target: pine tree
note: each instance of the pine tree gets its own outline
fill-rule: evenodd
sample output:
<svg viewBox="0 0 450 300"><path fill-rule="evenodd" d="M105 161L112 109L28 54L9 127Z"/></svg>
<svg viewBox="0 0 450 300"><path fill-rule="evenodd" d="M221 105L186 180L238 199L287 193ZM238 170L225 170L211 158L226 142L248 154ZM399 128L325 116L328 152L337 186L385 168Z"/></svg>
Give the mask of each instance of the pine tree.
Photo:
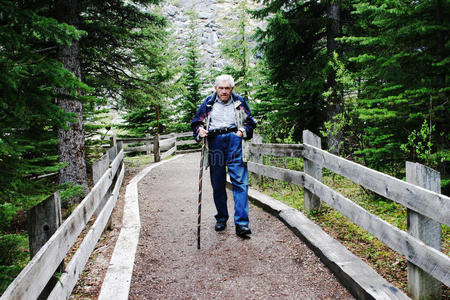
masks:
<svg viewBox="0 0 450 300"><path fill-rule="evenodd" d="M327 73L327 83L329 91L327 102L327 120L330 125L330 129L327 135L327 141L328 147L332 153L339 154L343 137L343 133L338 127L336 117L344 112L344 105L342 95L337 91L338 87L336 80L336 72L333 68L329 68ZM337 39L341 36L341 1L329 0L327 4L327 51L329 62L333 59L334 53L339 53L339 43Z"/></svg>
<svg viewBox="0 0 450 300"><path fill-rule="evenodd" d="M291 136L295 141L300 141L303 129L308 129L317 132L326 119L326 102L322 95L326 88L326 74L325 69L327 65L326 42L326 5L318 1L281 1L273 0L266 3L264 8L253 13L257 18L266 20L268 24L265 30L259 30L257 34L259 43L258 50L262 53L264 62L256 68L261 71L261 78L256 85L255 99L260 100L255 106L253 113L262 120L260 128L265 128L267 133L274 141L278 138L282 139Z"/></svg>
<svg viewBox="0 0 450 300"><path fill-rule="evenodd" d="M148 24L140 30L142 35L147 38L137 42L135 47L132 52L136 60L135 65L130 71L136 79L133 88L128 89L122 93L122 103L127 112L124 118L127 124L119 127L129 129L129 133L135 136L143 136L147 133L155 134L164 132L172 129L174 120L170 119L169 106L169 99L172 99L181 89L178 82L174 82L174 78L180 70L176 65L177 55L169 45L173 40L167 29L167 22L155 24Z"/></svg>
<svg viewBox="0 0 450 300"><path fill-rule="evenodd" d="M221 54L231 61L219 72L232 75L235 80L235 88L240 94L248 98L251 91L251 81L252 81L250 60L252 51L253 51L250 41L252 33L249 29L249 12L247 0L239 1L237 12L238 19L234 21L230 21L227 26L229 31L226 34L227 38L222 39L220 44Z"/></svg>
<svg viewBox="0 0 450 300"><path fill-rule="evenodd" d="M351 59L358 68L358 75L361 79L360 98L357 110L360 119L364 121L366 127L363 132L364 146L358 153L363 156L369 165L379 168L403 163L405 159L414 159L414 148L407 158L401 150L401 145L406 143L413 131L419 131L425 119L431 131L429 137L437 161L445 158L449 148L449 127L448 118L450 107L447 102L449 93L448 72L449 63L444 53L448 53L448 46L444 38L449 30L448 14L439 13L449 11L449 4L444 1L434 1L420 2L401 1L379 2L372 4L361 1L355 7L359 24L365 31L343 39L348 43L357 46L356 56ZM445 170L445 164L441 164L441 172Z"/></svg>
<svg viewBox="0 0 450 300"><path fill-rule="evenodd" d="M82 102L78 99L70 96L68 91L63 88L59 90L57 102L61 109L73 115L73 120L66 123L66 126L58 130L58 138L59 160L66 166L59 170L59 184L65 184L70 183L82 186L87 193L87 175L85 159L85 140L83 128ZM58 59L63 63L64 67L72 73L76 78L81 79L80 62L80 48L78 39L73 39L70 44L58 46ZM54 10L54 15L58 22L68 24L79 29L80 13L79 0L68 1L62 0L56 0ZM82 200L79 198L74 198L70 201L75 202Z"/></svg>
<svg viewBox="0 0 450 300"><path fill-rule="evenodd" d="M179 122L182 126L183 130L190 130L190 124L195 114L203 99L202 94L203 85L205 80L201 71L202 66L199 60L199 49L198 38L195 31L196 27L195 19L196 17L194 12L190 12L189 32L188 41L186 45L186 51L184 55L185 63L184 68L183 66L180 83L183 87L181 95L175 102L177 106L180 115Z"/></svg>
<svg viewBox="0 0 450 300"><path fill-rule="evenodd" d="M25 264L28 256L21 248L26 246L26 236L21 234L23 228L11 228L11 221L19 211L26 210L34 206L60 188L53 174L64 166L58 162L58 129L63 127L73 118L63 111L55 102L59 90L64 88L68 94L75 96L85 86L56 59L56 45L69 45L73 40L81 38L82 32L66 24L61 24L45 15L45 10L36 10L33 3L25 1L0 1L0 84L0 261L0 290L4 290Z"/></svg>

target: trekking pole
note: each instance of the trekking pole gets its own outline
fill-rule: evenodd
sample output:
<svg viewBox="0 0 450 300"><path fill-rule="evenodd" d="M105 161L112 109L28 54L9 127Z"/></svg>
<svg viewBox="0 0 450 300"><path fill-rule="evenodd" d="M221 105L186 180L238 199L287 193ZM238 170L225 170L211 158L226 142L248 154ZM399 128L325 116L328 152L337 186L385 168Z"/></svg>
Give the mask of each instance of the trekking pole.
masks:
<svg viewBox="0 0 450 300"><path fill-rule="evenodd" d="M205 138L202 138L201 158L200 162L199 183L198 204L198 213L197 234L197 249L200 249L200 240L201 220L201 210L202 192L202 188L203 170L203 166L205 150Z"/></svg>

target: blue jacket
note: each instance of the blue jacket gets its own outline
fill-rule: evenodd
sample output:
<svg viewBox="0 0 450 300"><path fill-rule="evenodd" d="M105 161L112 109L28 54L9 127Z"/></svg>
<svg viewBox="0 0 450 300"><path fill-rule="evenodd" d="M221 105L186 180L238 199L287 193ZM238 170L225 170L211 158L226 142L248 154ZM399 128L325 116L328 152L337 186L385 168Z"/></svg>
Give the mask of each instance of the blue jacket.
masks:
<svg viewBox="0 0 450 300"><path fill-rule="evenodd" d="M243 142L252 138L253 134L253 131L256 126L256 122L251 115L250 109L246 100L242 97L232 92L231 99L236 110L235 117L236 115L236 122L237 128L243 132ZM218 94L214 93L203 100L203 101L193 119L191 123L191 127L193 131L193 136L196 141L200 141L198 134L201 127L209 131L210 118L211 112L217 96ZM244 150L243 156L243 160L247 162L247 154ZM208 165L208 156L205 152L205 158L206 168ZM243 144L243 150L245 147ZM207 149L208 151L208 144Z"/></svg>

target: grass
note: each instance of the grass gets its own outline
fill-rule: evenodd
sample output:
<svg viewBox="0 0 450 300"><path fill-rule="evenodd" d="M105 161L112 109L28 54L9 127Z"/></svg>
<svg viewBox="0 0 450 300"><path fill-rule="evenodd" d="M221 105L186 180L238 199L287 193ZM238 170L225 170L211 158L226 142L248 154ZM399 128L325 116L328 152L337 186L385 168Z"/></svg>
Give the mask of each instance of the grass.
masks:
<svg viewBox="0 0 450 300"><path fill-rule="evenodd" d="M153 154L151 155L145 155L129 156L125 156L124 159L125 165L128 167L138 167L146 165L153 163L154 159L154 155Z"/></svg>
<svg viewBox="0 0 450 300"><path fill-rule="evenodd" d="M252 176L251 183L255 188L300 211L306 215L332 237L338 240L348 249L367 263L389 282L407 293L407 260L388 247L371 234L360 228L340 213L323 202L321 211L313 213L305 212L304 205L303 188L282 181L265 178L261 182ZM370 192L365 191L362 187L343 177L332 173L324 168L322 182L370 212L402 230L406 230L406 209L401 205ZM303 160L296 158L281 158L264 157L264 164L296 170L303 170ZM450 227L442 224L442 252L448 255L450 254ZM450 289L444 286L442 295L442 299L450 299Z"/></svg>

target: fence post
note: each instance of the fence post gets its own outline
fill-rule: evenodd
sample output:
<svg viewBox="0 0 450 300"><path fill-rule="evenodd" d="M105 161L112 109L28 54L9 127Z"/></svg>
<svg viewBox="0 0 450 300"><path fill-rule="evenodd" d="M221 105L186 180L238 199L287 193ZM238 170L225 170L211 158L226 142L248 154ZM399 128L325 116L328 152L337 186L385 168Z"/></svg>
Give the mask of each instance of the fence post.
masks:
<svg viewBox="0 0 450 300"><path fill-rule="evenodd" d="M177 141L178 137L176 133L172 133L172 135L175 139L174 145L175 149L174 154L175 155L177 151Z"/></svg>
<svg viewBox="0 0 450 300"><path fill-rule="evenodd" d="M117 139L115 134L113 134L110 139L110 146L112 147L116 147L117 143Z"/></svg>
<svg viewBox="0 0 450 300"><path fill-rule="evenodd" d="M260 153L252 153L253 156L252 157L253 161L259 164L263 164L263 155ZM252 139L252 143L255 144L262 144L262 136L258 134L254 134ZM262 186L264 183L264 177L261 175L256 175L258 185ZM248 151L248 149L243 149L243 151Z"/></svg>
<svg viewBox="0 0 450 300"><path fill-rule="evenodd" d="M154 162L159 162L160 160L160 155L159 138L159 133L156 133L154 137Z"/></svg>
<svg viewBox="0 0 450 300"><path fill-rule="evenodd" d="M151 154L151 138L150 134L146 134L146 142L145 140L146 148L146 154L149 155Z"/></svg>
<svg viewBox="0 0 450 300"><path fill-rule="evenodd" d="M60 193L58 191L31 209L27 213L27 218L29 230L29 238L30 258L34 257L42 246L48 241L62 223ZM53 276L42 291L38 299L46 299L58 281L57 277ZM55 273L62 273L64 269L64 261L62 261L60 266L56 269Z"/></svg>
<svg viewBox="0 0 450 300"><path fill-rule="evenodd" d="M441 282L435 279L430 275L408 261L407 269L408 281L408 292L413 299L441 299ZM407 209L407 230L409 234L421 240L426 244L440 251L441 249L441 224L412 210ZM440 185L440 173L432 169L420 164L411 162L406 162L406 181L432 191L439 193L441 192Z"/></svg>
<svg viewBox="0 0 450 300"><path fill-rule="evenodd" d="M319 197L315 195L308 190L304 188L304 204L305 210L309 212L313 211L320 210L321 206L321 202ZM322 166L310 160L304 159L304 172L309 175L322 182ZM303 142L310 145L321 149L321 141L320 137L314 134L308 130L303 130Z"/></svg>

